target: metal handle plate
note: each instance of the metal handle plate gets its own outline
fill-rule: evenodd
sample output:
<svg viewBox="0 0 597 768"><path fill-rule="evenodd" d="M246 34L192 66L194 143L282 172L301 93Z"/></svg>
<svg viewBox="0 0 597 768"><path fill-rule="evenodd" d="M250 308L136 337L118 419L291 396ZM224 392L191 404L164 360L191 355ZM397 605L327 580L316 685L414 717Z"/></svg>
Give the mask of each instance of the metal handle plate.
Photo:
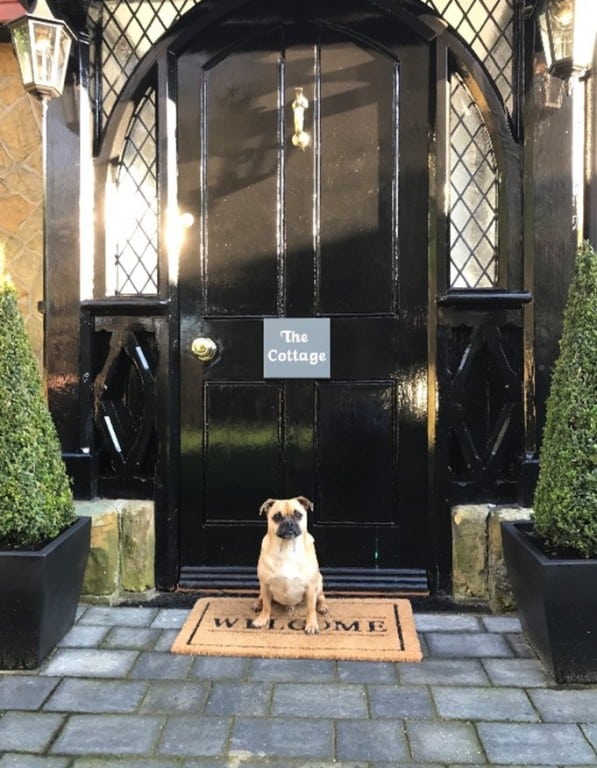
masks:
<svg viewBox="0 0 597 768"><path fill-rule="evenodd" d="M213 359L217 352L217 345L211 338L203 337L196 337L191 344L191 353L203 362L207 362Z"/></svg>

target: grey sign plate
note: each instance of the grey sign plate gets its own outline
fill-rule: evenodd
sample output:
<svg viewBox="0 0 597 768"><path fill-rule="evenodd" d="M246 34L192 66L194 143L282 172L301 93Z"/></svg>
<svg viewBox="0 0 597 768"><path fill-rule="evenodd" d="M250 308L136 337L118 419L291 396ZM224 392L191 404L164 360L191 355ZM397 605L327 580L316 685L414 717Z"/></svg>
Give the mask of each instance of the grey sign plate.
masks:
<svg viewBox="0 0 597 768"><path fill-rule="evenodd" d="M264 358L263 362L264 378L330 378L330 318L264 318Z"/></svg>

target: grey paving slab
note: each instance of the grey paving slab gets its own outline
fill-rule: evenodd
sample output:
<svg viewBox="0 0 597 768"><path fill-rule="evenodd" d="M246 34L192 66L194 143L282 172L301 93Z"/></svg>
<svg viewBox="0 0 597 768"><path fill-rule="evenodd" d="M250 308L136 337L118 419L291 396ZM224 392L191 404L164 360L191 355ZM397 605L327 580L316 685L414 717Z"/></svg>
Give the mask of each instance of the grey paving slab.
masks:
<svg viewBox="0 0 597 768"><path fill-rule="evenodd" d="M333 760L334 742L334 729L331 721L286 718L282 719L252 718L237 718L234 723L230 745L231 752L244 753L265 758L304 758Z"/></svg>
<svg viewBox="0 0 597 768"><path fill-rule="evenodd" d="M585 736L596 752L597 752L597 725L593 724L583 725L582 724L581 728Z"/></svg>
<svg viewBox="0 0 597 768"><path fill-rule="evenodd" d="M136 661L130 673L130 677L134 679L184 679L188 676L194 660L193 656L180 654L176 655L166 655L162 653L152 652L142 652Z"/></svg>
<svg viewBox="0 0 597 768"><path fill-rule="evenodd" d="M270 758L265 762L257 756L253 759L245 754L232 751L228 762L224 763L226 768L233 766L237 768L371 768L369 763L352 761L348 762L343 762L335 760L281 759ZM223 763L214 760L208 761L197 761L185 762L184 768L224 768ZM389 768L387 762L385 768ZM426 768L419 765L418 768Z"/></svg>
<svg viewBox="0 0 597 768"><path fill-rule="evenodd" d="M420 763L405 762L401 762L398 767L396 763L390 763L385 761L383 762L374 762L370 764L370 768L444 768L444 767L438 764ZM467 768L471 768L471 766L467 766Z"/></svg>
<svg viewBox="0 0 597 768"><path fill-rule="evenodd" d="M76 647L80 648L89 647L97 647L101 641L110 630L110 625L76 625L71 628L58 644L58 647Z"/></svg>
<svg viewBox="0 0 597 768"><path fill-rule="evenodd" d="M502 657L513 657L513 651L501 634L495 633L469 632L436 632L425 635L431 655L442 657L467 658Z"/></svg>
<svg viewBox="0 0 597 768"><path fill-rule="evenodd" d="M218 758L204 758L184 760L180 765L184 768L257 768L258 765L261 768L268 768L272 765L270 761L266 764L260 761L254 763L247 759L247 755L241 754L237 755L233 753L231 756L231 762L224 761ZM307 768L302 763L299 768Z"/></svg>
<svg viewBox="0 0 597 768"><path fill-rule="evenodd" d="M343 720L336 723L336 758L341 761L361 760L378 761L382 760L389 761L394 764L401 764L410 758L404 731L403 723L399 720L392 721L352 720Z"/></svg>
<svg viewBox="0 0 597 768"><path fill-rule="evenodd" d="M143 701L139 709L141 713L188 714L193 713L197 714L203 710L209 690L209 684L196 681L191 682L169 681L150 681Z"/></svg>
<svg viewBox="0 0 597 768"><path fill-rule="evenodd" d="M151 753L156 743L163 725L163 717L141 716L123 714L117 715L92 714L72 715L66 723L64 728L52 746L51 752L55 754L84 755L143 755Z"/></svg>
<svg viewBox="0 0 597 768"><path fill-rule="evenodd" d="M174 608L170 609L163 609L159 610L151 623L151 628L166 629L180 629L190 614L190 609L181 609Z"/></svg>
<svg viewBox="0 0 597 768"><path fill-rule="evenodd" d="M467 631L478 632L482 629L479 618L474 615L466 615L450 613L435 613L431 614L421 613L415 613L414 618L417 631L425 633L430 632L444 632L448 631L463 632Z"/></svg>
<svg viewBox="0 0 597 768"><path fill-rule="evenodd" d="M257 680L278 681L323 682L333 682L336 678L336 667L335 662L329 661L294 659L252 659L250 670L250 677Z"/></svg>
<svg viewBox="0 0 597 768"><path fill-rule="evenodd" d="M391 684L397 682L397 671L398 665L393 663L379 662L356 662L342 661L337 664L338 679L342 682L365 683L386 683Z"/></svg>
<svg viewBox="0 0 597 768"><path fill-rule="evenodd" d="M228 718L205 717L200 719L189 716L171 717L167 722L161 737L157 752L159 754L191 757L196 756L214 756L222 753L228 740L232 721Z"/></svg>
<svg viewBox="0 0 597 768"><path fill-rule="evenodd" d="M270 713L272 686L268 684L221 682L214 682L205 710L208 715L266 716Z"/></svg>
<svg viewBox="0 0 597 768"><path fill-rule="evenodd" d="M0 757L0 768L68 768L70 760L68 758L41 756L18 754L12 754L8 753Z"/></svg>
<svg viewBox="0 0 597 768"><path fill-rule="evenodd" d="M275 685L273 697L272 714L276 717L292 716L296 717L347 718L368 718L368 709L364 686L355 684L342 684L326 683L322 684L296 683L279 684Z"/></svg>
<svg viewBox="0 0 597 768"><path fill-rule="evenodd" d="M160 636L162 630L143 627L114 627L108 633L101 644L101 648L111 648L134 649L148 651L152 649Z"/></svg>
<svg viewBox="0 0 597 768"><path fill-rule="evenodd" d="M59 680L35 676L18 674L0 677L0 710L38 710L58 684Z"/></svg>
<svg viewBox="0 0 597 768"><path fill-rule="evenodd" d="M122 713L133 712L139 705L146 691L147 684L143 682L134 682L123 680L116 680L64 679L44 706L44 711L57 711L75 713Z"/></svg>
<svg viewBox="0 0 597 768"><path fill-rule="evenodd" d="M524 765L532 763L550 766L597 765L597 755L587 742L581 730L577 725L565 724L529 724L479 723L477 727L478 733L489 760L493 763Z"/></svg>
<svg viewBox="0 0 597 768"><path fill-rule="evenodd" d="M399 678L402 683L423 685L428 684L473 685L489 685L489 679L480 661L476 659L426 658L420 663L405 663L397 665Z"/></svg>
<svg viewBox="0 0 597 768"><path fill-rule="evenodd" d="M502 686L516 686L525 688L534 687L544 687L550 684L552 680L541 663L535 658L530 659L520 658L510 659L484 659L482 663L493 685Z"/></svg>
<svg viewBox="0 0 597 768"><path fill-rule="evenodd" d="M432 687L431 692L440 716L447 719L474 720L516 721L523 722L537 722L539 717L524 691L512 688L440 687Z"/></svg>
<svg viewBox="0 0 597 768"><path fill-rule="evenodd" d="M116 626L143 627L147 627L154 621L158 613L158 609L147 607L123 607L91 606L85 612L78 622L79 626L88 624Z"/></svg>
<svg viewBox="0 0 597 768"><path fill-rule="evenodd" d="M432 718L436 714L429 690L422 686L415 687L401 686L381 686L373 685L368 688L371 711L371 716L375 718Z"/></svg>
<svg viewBox="0 0 597 768"><path fill-rule="evenodd" d="M63 648L58 650L41 668L40 674L50 676L97 677L125 677L129 672L137 658L138 653L134 651L118 650L76 649Z"/></svg>
<svg viewBox="0 0 597 768"><path fill-rule="evenodd" d="M522 634L506 634L504 637L509 646L512 650L514 656L521 658L535 658L535 654L528 643L525 636Z"/></svg>
<svg viewBox="0 0 597 768"><path fill-rule="evenodd" d="M520 620L515 616L481 616L481 622L484 628L489 632L496 632L509 634L511 633L520 634L522 631Z"/></svg>
<svg viewBox="0 0 597 768"><path fill-rule="evenodd" d="M230 679L245 679L249 666L249 660L245 658L231 657L221 657L212 656L195 658L191 668L191 676L195 678L211 680Z"/></svg>
<svg viewBox="0 0 597 768"><path fill-rule="evenodd" d="M78 757L72 763L72 768L180 768L180 762L176 759L162 758L152 759L154 758L132 759L115 759ZM222 763L219 768L223 768Z"/></svg>
<svg viewBox="0 0 597 768"><path fill-rule="evenodd" d="M40 753L44 752L64 722L64 717L60 714L29 712L7 712L0 719L0 752L19 752Z"/></svg>
<svg viewBox="0 0 597 768"><path fill-rule="evenodd" d="M467 764L484 762L484 754L473 726L468 723L434 722L410 721L406 723L408 737L413 759L424 762L458 763Z"/></svg>
<svg viewBox="0 0 597 768"><path fill-rule="evenodd" d="M160 630L160 635L154 646L153 650L156 651L169 652L171 647L179 632L180 631L176 629L164 630Z"/></svg>
<svg viewBox="0 0 597 768"><path fill-rule="evenodd" d="M537 690L529 692L529 696L541 715L542 719L547 722L574 723L597 723L597 689L590 690Z"/></svg>

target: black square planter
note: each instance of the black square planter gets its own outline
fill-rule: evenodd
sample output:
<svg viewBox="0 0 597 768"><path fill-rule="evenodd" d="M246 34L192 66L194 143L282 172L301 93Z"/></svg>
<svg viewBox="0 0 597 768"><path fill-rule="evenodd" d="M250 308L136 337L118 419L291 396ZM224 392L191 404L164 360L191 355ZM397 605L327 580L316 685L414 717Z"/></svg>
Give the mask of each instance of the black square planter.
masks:
<svg viewBox="0 0 597 768"><path fill-rule="evenodd" d="M531 522L505 522L501 524L504 556L522 627L532 647L558 683L597 683L597 559L557 559L548 557L535 545L531 536L533 526Z"/></svg>
<svg viewBox="0 0 597 768"><path fill-rule="evenodd" d="M39 551L0 551L0 669L35 669L51 651L73 624L75 617L90 545L91 517L79 517L71 526Z"/></svg>

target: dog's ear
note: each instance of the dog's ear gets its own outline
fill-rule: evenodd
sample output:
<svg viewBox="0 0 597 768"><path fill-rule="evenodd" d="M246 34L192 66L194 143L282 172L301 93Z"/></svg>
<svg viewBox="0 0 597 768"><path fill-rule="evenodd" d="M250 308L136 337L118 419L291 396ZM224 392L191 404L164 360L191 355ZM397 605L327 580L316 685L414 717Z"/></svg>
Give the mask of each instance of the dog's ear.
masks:
<svg viewBox="0 0 597 768"><path fill-rule="evenodd" d="M263 503L259 509L259 514L262 515L267 515L267 514L269 510L275 502L275 500L270 498L271 499L268 499Z"/></svg>
<svg viewBox="0 0 597 768"><path fill-rule="evenodd" d="M311 512L313 509L314 504L310 500L303 496L299 496L298 498L297 496L297 501L304 507L307 512Z"/></svg>

